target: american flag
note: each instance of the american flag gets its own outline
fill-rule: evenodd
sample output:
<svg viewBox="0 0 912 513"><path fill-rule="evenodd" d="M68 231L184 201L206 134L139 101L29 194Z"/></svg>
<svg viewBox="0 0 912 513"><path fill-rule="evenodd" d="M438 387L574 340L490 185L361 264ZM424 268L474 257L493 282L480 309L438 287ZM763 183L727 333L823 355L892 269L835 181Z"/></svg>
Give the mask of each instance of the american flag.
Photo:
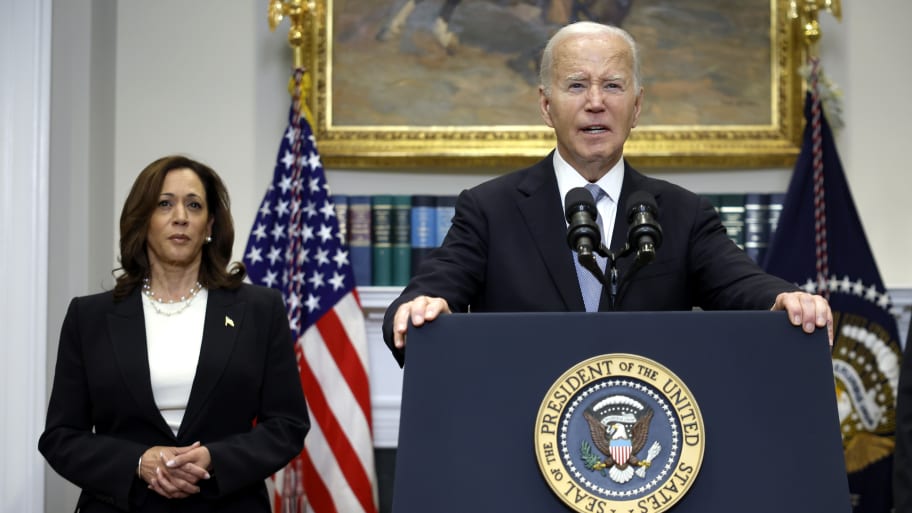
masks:
<svg viewBox="0 0 912 513"><path fill-rule="evenodd" d="M374 465L365 324L347 246L340 234L340 226L310 125L300 110L301 70L295 73L295 93L289 113L289 123L279 148L273 178L256 216L243 259L252 282L281 290L285 301L301 378L312 422L302 453L275 476L274 511L285 513L312 511L316 513L377 513L377 501Z"/></svg>

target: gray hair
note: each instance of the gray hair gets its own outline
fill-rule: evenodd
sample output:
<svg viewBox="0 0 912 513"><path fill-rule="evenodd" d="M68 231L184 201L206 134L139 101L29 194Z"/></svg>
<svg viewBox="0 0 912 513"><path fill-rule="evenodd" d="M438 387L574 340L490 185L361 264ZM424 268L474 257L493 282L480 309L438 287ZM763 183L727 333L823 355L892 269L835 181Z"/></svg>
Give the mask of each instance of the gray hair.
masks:
<svg viewBox="0 0 912 513"><path fill-rule="evenodd" d="M546 97L550 97L554 63L553 58L553 50L560 43L569 37L583 35L613 35L621 37L628 45L632 54L634 78L634 90L639 90L641 83L639 53L637 45L634 39L627 31L616 26L587 21L581 21L564 26L553 35L544 48L540 65L540 82Z"/></svg>

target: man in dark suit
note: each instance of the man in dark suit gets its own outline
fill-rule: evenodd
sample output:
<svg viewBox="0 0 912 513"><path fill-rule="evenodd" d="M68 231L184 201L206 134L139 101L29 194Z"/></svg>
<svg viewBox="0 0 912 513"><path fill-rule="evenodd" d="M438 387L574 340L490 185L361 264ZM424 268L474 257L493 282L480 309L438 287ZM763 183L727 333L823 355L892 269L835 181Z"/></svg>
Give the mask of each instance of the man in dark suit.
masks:
<svg viewBox="0 0 912 513"><path fill-rule="evenodd" d="M408 324L419 326L443 313L497 311L592 311L613 308L620 310L761 309L786 310L790 321L808 332L827 326L832 342L832 315L825 299L799 291L795 286L763 272L728 238L717 214L708 201L671 183L646 177L629 166L623 158L623 145L638 121L643 99L636 46L631 36L620 28L582 21L565 27L554 35L544 50L541 66L540 109L546 124L554 129L558 148L534 166L499 177L461 193L452 225L443 244L421 266L399 298L387 310L383 327L384 339L402 365ZM587 304L583 290L592 276L575 264L575 255L567 245L563 201L569 189L596 184L598 218L605 220L602 236L616 254L625 245L628 223L623 207L634 192L643 190L654 196L664 236L655 262L635 270L632 257L618 259L619 287L615 298L597 290Z"/></svg>

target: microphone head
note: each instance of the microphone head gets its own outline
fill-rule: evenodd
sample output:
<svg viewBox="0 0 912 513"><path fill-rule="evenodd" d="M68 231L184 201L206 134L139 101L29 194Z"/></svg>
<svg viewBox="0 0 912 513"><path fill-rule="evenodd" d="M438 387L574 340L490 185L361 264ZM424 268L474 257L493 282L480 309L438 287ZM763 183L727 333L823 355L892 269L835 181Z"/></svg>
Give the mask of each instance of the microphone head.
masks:
<svg viewBox="0 0 912 513"><path fill-rule="evenodd" d="M592 195L587 189L580 187L569 190L565 198L565 213L568 224L567 242L574 251L590 258L593 250L598 250L601 239L600 230L596 221L598 214Z"/></svg>
<svg viewBox="0 0 912 513"><path fill-rule="evenodd" d="M640 190L632 193L627 201L628 221L628 242L629 246L636 249L636 259L642 264L647 264L655 258L655 251L661 246L663 238L662 229L657 220L658 214L657 204L653 195L645 191Z"/></svg>
<svg viewBox="0 0 912 513"><path fill-rule="evenodd" d="M640 190L632 193L627 201L628 223L632 221L635 215L642 212L649 212L653 216L657 216L658 209L657 204L653 195L645 191Z"/></svg>
<svg viewBox="0 0 912 513"><path fill-rule="evenodd" d="M583 211L587 212L591 215L593 220L597 220L598 212L591 193L586 189L582 187L578 187L569 190L565 198L565 216L568 223L572 223L574 214Z"/></svg>

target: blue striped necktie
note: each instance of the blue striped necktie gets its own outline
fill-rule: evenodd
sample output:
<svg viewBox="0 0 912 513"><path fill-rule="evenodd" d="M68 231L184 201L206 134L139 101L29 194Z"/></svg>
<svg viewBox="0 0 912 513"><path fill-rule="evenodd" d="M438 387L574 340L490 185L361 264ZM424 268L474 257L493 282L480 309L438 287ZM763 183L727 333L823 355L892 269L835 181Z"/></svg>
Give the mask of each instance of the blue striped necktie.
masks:
<svg viewBox="0 0 912 513"><path fill-rule="evenodd" d="M577 257L577 253L573 250L573 257L586 311L591 312L598 311L599 304L603 287L600 281L588 270L581 266ZM586 188L592 195L596 204L603 198L608 196L597 184L586 184ZM600 255L595 255L600 269L604 272L606 264L606 258ZM604 238L605 234L601 216L597 216L597 221L601 236Z"/></svg>

